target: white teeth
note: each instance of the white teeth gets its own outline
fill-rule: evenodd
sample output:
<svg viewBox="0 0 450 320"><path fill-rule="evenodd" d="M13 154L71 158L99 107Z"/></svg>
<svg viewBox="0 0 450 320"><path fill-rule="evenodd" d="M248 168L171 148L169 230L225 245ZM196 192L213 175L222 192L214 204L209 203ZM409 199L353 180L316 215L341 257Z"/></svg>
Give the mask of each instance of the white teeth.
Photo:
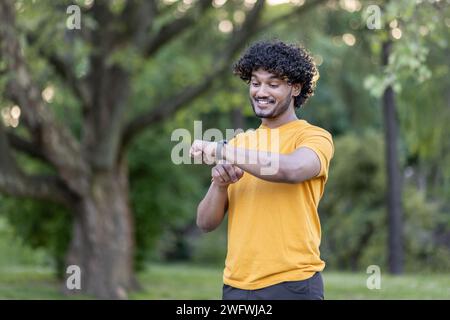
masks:
<svg viewBox="0 0 450 320"><path fill-rule="evenodd" d="M267 100L257 100L258 103L263 104L268 104L271 103Z"/></svg>

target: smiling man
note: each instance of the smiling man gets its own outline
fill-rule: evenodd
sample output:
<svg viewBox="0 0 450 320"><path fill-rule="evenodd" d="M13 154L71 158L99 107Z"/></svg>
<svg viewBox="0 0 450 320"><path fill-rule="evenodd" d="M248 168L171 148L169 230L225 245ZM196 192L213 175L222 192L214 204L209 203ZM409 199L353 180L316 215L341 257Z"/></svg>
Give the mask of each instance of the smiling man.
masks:
<svg viewBox="0 0 450 320"><path fill-rule="evenodd" d="M234 66L234 73L248 83L250 100L255 115L261 119L261 126L255 131L238 135L228 143L195 140L190 151L192 156L213 159L218 163L212 170L212 183L207 193L197 208L197 224L205 233L214 230L222 222L228 210L228 248L223 278L223 299L324 299L324 292L321 274L325 264L320 255L321 228L317 209L327 180L330 161L334 152L332 137L327 131L297 118L295 109L300 108L313 93L318 73L312 58L303 48L278 41L262 41L251 45ZM276 170L263 171L275 163Z"/></svg>

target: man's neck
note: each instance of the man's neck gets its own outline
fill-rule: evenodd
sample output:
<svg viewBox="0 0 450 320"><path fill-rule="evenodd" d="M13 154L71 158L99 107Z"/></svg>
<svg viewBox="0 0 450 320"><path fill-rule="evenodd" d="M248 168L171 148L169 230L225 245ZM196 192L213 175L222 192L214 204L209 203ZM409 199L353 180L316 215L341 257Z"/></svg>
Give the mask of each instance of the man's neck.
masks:
<svg viewBox="0 0 450 320"><path fill-rule="evenodd" d="M298 118L296 115L294 110L289 109L283 114L282 114L275 118L263 118L261 123L269 128L273 129L281 126L292 121L298 120Z"/></svg>

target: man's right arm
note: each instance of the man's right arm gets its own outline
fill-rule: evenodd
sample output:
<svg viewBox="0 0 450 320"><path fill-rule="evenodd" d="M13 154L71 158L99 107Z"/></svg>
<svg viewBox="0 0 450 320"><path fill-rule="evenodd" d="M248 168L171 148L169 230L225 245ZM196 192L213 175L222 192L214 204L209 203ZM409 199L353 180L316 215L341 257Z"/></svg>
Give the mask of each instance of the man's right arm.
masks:
<svg viewBox="0 0 450 320"><path fill-rule="evenodd" d="M243 171L229 164L219 164L212 168L212 182L206 195L197 208L197 226L204 232L208 232L212 231L218 227L222 221L228 208L228 195L227 191L230 184L238 181L243 175Z"/></svg>
<svg viewBox="0 0 450 320"><path fill-rule="evenodd" d="M204 232L208 232L212 231L218 227L222 221L225 215L228 205L228 197L227 192L228 186L221 186L213 181L210 186L209 190L204 198L200 203L197 210L197 226Z"/></svg>

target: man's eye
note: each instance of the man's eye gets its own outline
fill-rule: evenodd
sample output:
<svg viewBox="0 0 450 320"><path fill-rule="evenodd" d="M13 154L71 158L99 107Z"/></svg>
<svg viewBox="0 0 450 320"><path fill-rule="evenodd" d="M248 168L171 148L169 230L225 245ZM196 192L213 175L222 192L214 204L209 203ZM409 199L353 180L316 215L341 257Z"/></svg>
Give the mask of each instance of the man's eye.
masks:
<svg viewBox="0 0 450 320"><path fill-rule="evenodd" d="M258 86L259 84L254 82L250 83L253 85L251 86Z"/></svg>
<svg viewBox="0 0 450 320"><path fill-rule="evenodd" d="M270 87L273 88L277 88L278 86L278 84L270 84Z"/></svg>

